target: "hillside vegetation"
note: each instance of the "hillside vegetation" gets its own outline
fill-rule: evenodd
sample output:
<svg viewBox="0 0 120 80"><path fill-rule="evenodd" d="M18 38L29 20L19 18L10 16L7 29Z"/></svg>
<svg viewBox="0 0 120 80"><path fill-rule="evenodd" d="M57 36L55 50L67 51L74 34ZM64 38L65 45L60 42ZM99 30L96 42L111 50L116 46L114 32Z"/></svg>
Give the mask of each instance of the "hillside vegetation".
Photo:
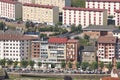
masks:
<svg viewBox="0 0 120 80"><path fill-rule="evenodd" d="M71 6L74 7L85 7L85 0L72 0Z"/></svg>

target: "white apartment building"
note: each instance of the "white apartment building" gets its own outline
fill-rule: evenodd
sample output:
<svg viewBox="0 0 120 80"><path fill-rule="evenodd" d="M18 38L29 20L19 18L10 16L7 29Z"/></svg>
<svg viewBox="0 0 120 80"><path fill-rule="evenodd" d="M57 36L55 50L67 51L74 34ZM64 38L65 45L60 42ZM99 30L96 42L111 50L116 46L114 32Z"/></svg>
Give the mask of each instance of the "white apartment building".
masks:
<svg viewBox="0 0 120 80"><path fill-rule="evenodd" d="M0 59L8 59L6 60L10 59L9 60L17 61L26 60L30 60L31 58L31 42L32 40L36 40L37 38L36 37L32 37L23 35L9 34L0 34Z"/></svg>
<svg viewBox="0 0 120 80"><path fill-rule="evenodd" d="M115 25L118 26L120 25L120 10L115 10L115 16L114 14L115 18Z"/></svg>
<svg viewBox="0 0 120 80"><path fill-rule="evenodd" d="M110 15L114 16L115 14L115 10L119 10L120 8L120 0L86 0L86 8L94 8L103 9L107 9L108 11L108 17Z"/></svg>
<svg viewBox="0 0 120 80"><path fill-rule="evenodd" d="M22 18L22 5L19 3L15 1L9 0L0 0L0 17L5 17L6 18L13 19L13 20Z"/></svg>
<svg viewBox="0 0 120 80"><path fill-rule="evenodd" d="M53 25L57 23L59 19L59 11L58 7L50 6L46 5L32 4L27 3L23 4L23 15L22 13L23 16L22 17L23 21L27 21L28 20L39 23L46 23L50 25Z"/></svg>
<svg viewBox="0 0 120 80"><path fill-rule="evenodd" d="M63 24L66 25L70 25L75 24L76 26L80 24L82 25L82 28L84 28L92 24L93 25L107 25L107 10L101 9L97 9L87 8L83 8L69 7L64 7L63 10Z"/></svg>
<svg viewBox="0 0 120 80"><path fill-rule="evenodd" d="M35 4L48 5L56 6L59 7L59 12L62 12L63 8L63 7L67 6L71 6L71 0L35 0Z"/></svg>

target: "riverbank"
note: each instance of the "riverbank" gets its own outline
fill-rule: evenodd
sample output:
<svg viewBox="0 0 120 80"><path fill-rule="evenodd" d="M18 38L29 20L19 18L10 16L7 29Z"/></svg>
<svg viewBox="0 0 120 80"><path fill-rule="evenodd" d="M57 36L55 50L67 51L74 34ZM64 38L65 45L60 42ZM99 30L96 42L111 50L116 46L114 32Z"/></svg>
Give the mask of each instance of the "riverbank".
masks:
<svg viewBox="0 0 120 80"><path fill-rule="evenodd" d="M23 74L21 73L8 73L8 74L10 78L10 80L15 80L13 79L18 80L63 80L65 76L69 76L70 77L74 80L100 80L100 78L109 76L111 75L105 74L42 74L28 73ZM24 78L26 79L21 79Z"/></svg>

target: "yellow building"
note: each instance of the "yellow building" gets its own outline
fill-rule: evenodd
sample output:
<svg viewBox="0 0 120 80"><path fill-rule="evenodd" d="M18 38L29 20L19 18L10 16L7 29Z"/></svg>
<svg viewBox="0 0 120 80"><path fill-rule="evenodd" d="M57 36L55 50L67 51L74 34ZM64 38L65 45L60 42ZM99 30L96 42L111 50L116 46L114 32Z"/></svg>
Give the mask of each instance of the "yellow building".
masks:
<svg viewBox="0 0 120 80"><path fill-rule="evenodd" d="M27 3L23 4L23 17L22 15L23 19L22 17L23 21L31 20L30 21L41 23L46 23L50 25L52 25L58 22L59 18L59 8L58 7L45 5L33 4L32 4Z"/></svg>
<svg viewBox="0 0 120 80"><path fill-rule="evenodd" d="M35 4L48 5L58 6L59 8L59 12L62 12L63 8L63 7L67 6L71 6L71 0L35 0Z"/></svg>

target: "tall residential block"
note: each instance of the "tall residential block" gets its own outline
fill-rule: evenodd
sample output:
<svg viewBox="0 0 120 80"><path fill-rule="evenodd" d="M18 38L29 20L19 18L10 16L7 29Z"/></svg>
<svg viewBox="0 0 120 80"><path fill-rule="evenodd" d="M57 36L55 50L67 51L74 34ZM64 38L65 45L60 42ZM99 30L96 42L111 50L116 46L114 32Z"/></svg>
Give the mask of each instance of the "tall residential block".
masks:
<svg viewBox="0 0 120 80"><path fill-rule="evenodd" d="M81 24L83 29L84 28L87 26L92 25L107 25L107 10L103 9L98 9L88 8L84 8L70 7L64 7L63 10L63 24L66 25L70 25L74 24L77 25Z"/></svg>
<svg viewBox="0 0 120 80"><path fill-rule="evenodd" d="M120 0L86 0L86 8L94 8L103 9L107 9L108 11L108 15L110 15L114 16L115 14L115 10L119 10L120 8Z"/></svg>
<svg viewBox="0 0 120 80"><path fill-rule="evenodd" d="M29 60L31 59L31 41L34 40L39 39L37 37L33 37L29 36L12 34L0 34L0 59L13 60L14 61Z"/></svg>
<svg viewBox="0 0 120 80"><path fill-rule="evenodd" d="M16 20L17 19L21 19L22 17L22 7L21 3L15 1L9 0L0 0L0 17L8 18L11 19Z"/></svg>
<svg viewBox="0 0 120 80"><path fill-rule="evenodd" d="M29 21L31 21L39 23L46 23L50 25L56 24L58 22L59 18L59 11L58 7L45 5L33 4L32 4L27 3L23 4L23 17L22 15L23 19L22 17L23 21L31 20Z"/></svg>

